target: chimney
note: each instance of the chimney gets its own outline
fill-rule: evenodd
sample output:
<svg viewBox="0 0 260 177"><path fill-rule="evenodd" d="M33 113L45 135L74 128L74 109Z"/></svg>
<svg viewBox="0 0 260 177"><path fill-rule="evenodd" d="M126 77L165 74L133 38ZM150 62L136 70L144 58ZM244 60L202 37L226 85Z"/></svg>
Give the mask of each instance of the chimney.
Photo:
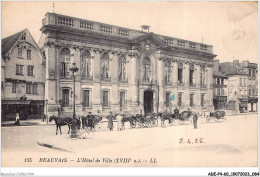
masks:
<svg viewBox="0 0 260 177"><path fill-rule="evenodd" d="M141 25L143 26L139 26L142 28L142 32L143 31L147 30L149 34L149 30L150 26L146 25Z"/></svg>
<svg viewBox="0 0 260 177"><path fill-rule="evenodd" d="M213 70L217 72L219 72L219 60L215 59L217 60L213 60Z"/></svg>

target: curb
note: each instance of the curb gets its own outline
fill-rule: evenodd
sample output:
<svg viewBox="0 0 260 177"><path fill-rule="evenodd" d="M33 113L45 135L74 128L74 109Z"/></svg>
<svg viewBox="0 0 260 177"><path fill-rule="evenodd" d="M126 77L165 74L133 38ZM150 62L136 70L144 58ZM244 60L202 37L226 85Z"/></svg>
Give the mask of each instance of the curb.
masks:
<svg viewBox="0 0 260 177"><path fill-rule="evenodd" d="M54 145L49 144L37 141L37 144L41 146L53 149L65 152L76 153L73 151L69 150L54 146Z"/></svg>

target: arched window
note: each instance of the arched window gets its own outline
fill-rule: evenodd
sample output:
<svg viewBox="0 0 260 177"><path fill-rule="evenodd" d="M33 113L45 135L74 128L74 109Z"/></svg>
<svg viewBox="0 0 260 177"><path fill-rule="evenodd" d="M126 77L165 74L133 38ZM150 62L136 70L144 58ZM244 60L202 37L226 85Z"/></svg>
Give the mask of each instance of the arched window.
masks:
<svg viewBox="0 0 260 177"><path fill-rule="evenodd" d="M170 62L166 62L165 65L165 84L169 84L171 79L171 63Z"/></svg>
<svg viewBox="0 0 260 177"><path fill-rule="evenodd" d="M64 48L61 50L61 54L60 65L61 63L60 70L60 74L61 78L68 78L70 75L70 69L69 71L70 65L70 55L71 57L70 49L68 48Z"/></svg>
<svg viewBox="0 0 260 177"><path fill-rule="evenodd" d="M200 84L204 86L206 85L206 81L205 72L205 66L203 66L201 67L200 78Z"/></svg>
<svg viewBox="0 0 260 177"><path fill-rule="evenodd" d="M127 80L126 67L126 61L125 57L120 57L119 62L119 81L126 81Z"/></svg>
<svg viewBox="0 0 260 177"><path fill-rule="evenodd" d="M105 79L105 80L109 79L109 56L106 52L106 54L103 54L101 58L101 79Z"/></svg>
<svg viewBox="0 0 260 177"><path fill-rule="evenodd" d="M92 72L91 59L91 55L89 51L84 51L82 54L82 77L89 78L92 76Z"/></svg>
<svg viewBox="0 0 260 177"><path fill-rule="evenodd" d="M146 81L150 81L150 77L151 63L149 58L145 58L143 61L143 72L144 70L143 75L143 80Z"/></svg>

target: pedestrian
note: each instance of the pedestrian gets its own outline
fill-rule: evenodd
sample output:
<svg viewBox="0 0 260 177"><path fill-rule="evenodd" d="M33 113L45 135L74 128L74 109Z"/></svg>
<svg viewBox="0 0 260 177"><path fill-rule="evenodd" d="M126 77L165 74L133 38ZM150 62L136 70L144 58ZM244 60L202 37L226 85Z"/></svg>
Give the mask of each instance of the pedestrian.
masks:
<svg viewBox="0 0 260 177"><path fill-rule="evenodd" d="M19 125L18 126L20 125L19 120L19 116L20 118L19 113L16 113L16 118L15 125Z"/></svg>
<svg viewBox="0 0 260 177"><path fill-rule="evenodd" d="M179 116L179 111L177 107L176 107L174 111L175 118L178 118Z"/></svg>
<svg viewBox="0 0 260 177"><path fill-rule="evenodd" d="M113 127L114 129L113 125L113 121L114 115L113 117L112 112L109 113L111 114L107 116L108 122L108 127L110 131L113 131Z"/></svg>
<svg viewBox="0 0 260 177"><path fill-rule="evenodd" d="M123 124L123 121L122 123L123 117L121 113L120 112L116 118L117 122L117 125L118 131L122 130L123 126L122 128Z"/></svg>
<svg viewBox="0 0 260 177"><path fill-rule="evenodd" d="M193 119L194 129L197 129L197 123L198 117L197 113L194 113L193 115Z"/></svg>
<svg viewBox="0 0 260 177"><path fill-rule="evenodd" d="M162 114L161 119L161 126L162 128L166 128L165 123L165 118L167 115L167 110L164 110L166 111Z"/></svg>

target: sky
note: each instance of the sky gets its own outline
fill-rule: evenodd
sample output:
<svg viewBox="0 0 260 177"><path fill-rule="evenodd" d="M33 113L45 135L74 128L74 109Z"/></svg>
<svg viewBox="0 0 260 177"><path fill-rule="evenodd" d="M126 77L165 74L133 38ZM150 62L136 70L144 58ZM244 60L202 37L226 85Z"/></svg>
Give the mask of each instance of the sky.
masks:
<svg viewBox="0 0 260 177"><path fill-rule="evenodd" d="M258 14L258 9L257 2L178 2L68 2L54 1L54 9L55 13L81 18L83 19L95 21L133 29L141 30L140 25L150 25L150 32L197 42L202 42L206 44L213 45L213 53L217 55L216 59L220 60L220 62L229 61L236 59L241 61L246 60L257 63L258 61L258 30L257 26ZM30 31L37 44L41 35L40 29L42 20L47 12L53 12L53 2L36 2L29 1L25 2L2 2L2 39L26 28Z"/></svg>

